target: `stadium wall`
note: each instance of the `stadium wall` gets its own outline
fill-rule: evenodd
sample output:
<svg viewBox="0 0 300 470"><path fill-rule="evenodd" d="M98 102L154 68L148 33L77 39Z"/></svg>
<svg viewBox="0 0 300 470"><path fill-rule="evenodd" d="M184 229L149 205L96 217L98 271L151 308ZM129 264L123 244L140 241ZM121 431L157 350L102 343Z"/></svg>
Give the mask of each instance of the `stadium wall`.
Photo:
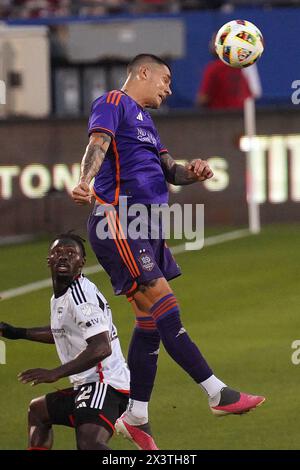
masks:
<svg viewBox="0 0 300 470"><path fill-rule="evenodd" d="M0 159L0 210L1 216L0 237L43 232L55 232L66 229L84 229L89 209L75 206L68 193L78 181L80 161L87 142L86 120L32 120L28 121L8 121L0 123L1 154ZM170 203L205 203L205 221L207 225L227 225L238 226L247 224L246 175L246 155L240 148L240 139L243 135L243 116L239 113L206 113L182 111L165 115L156 114L155 118L162 140L175 159L188 160L197 157L208 159L215 172L215 178L202 184L179 188L171 188ZM263 222L299 221L300 183L300 111L291 109L277 111L259 110L257 123L258 143L261 147L255 150L257 187L257 200L261 205Z"/></svg>
<svg viewBox="0 0 300 470"><path fill-rule="evenodd" d="M122 24L129 29L136 22L143 22L150 25L154 21L174 23L171 32L181 23L184 37L183 43L179 48L182 52L182 58L174 56L171 61L173 74L173 95L167 103L172 108L193 106L198 85L205 66L211 58L208 48L208 42L213 32L218 30L227 21L240 18L249 20L258 26L263 33L265 42L265 51L262 59L257 63L262 82L263 92L262 104L279 103L291 104L292 83L299 78L300 62L300 55L295 53L299 44L299 38L300 8L282 8L266 9L249 7L251 8L236 8L232 13L226 13L219 11L198 11L170 15L166 14L154 14L144 17L140 15L131 16L127 15L105 17L69 18L48 18L25 20L8 20L7 25L46 25L51 26L85 24L90 26L92 30L95 23L104 27L110 24ZM165 27L161 27L163 34L159 38L161 49L157 48L157 44L150 43L147 35L148 52L167 54L172 44L171 51L175 46L172 36L168 35ZM123 59L124 55L123 49L127 50L129 57L138 52L145 52L145 44L140 41L133 41L131 54L131 44L126 35L126 41L121 48ZM105 59L101 54L101 48L99 45L99 59ZM86 35L81 35L81 41L83 43ZM113 53L113 58L118 59L118 54ZM109 46L114 51L110 38Z"/></svg>

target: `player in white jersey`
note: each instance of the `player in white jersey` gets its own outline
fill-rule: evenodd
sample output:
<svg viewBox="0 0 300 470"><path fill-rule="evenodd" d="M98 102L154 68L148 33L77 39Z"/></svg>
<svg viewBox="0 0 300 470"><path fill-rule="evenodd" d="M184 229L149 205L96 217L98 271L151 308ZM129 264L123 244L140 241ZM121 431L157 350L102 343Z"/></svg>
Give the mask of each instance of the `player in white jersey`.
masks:
<svg viewBox="0 0 300 470"><path fill-rule="evenodd" d="M81 450L91 450L108 449L107 444L114 431L114 422L125 411L128 400L129 388L129 371L122 353L116 329L112 321L111 311L106 300L94 284L81 274L86 256L83 240L76 235L68 233L58 236L50 245L48 262L52 275L54 293L51 299L51 326L32 328L16 328L6 323L0 323L0 335L10 339L25 339L47 343L55 343L62 365L53 369L33 369L22 372L18 377L21 382L36 385L42 383L51 383L68 376L74 387L57 391L35 399L31 401L28 414L29 450L47 450L52 448L53 440L52 424L74 426L76 431L77 448Z"/></svg>

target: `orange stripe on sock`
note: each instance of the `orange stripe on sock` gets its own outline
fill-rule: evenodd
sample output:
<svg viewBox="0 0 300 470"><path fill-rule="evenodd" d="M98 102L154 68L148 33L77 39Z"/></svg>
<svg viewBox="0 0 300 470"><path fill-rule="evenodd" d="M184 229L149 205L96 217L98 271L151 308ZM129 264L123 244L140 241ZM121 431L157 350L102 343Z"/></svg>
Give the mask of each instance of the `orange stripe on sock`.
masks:
<svg viewBox="0 0 300 470"><path fill-rule="evenodd" d="M156 318L167 311L168 310L178 305L176 298L169 298L160 305L159 308L155 309L155 311L151 313L153 317Z"/></svg>
<svg viewBox="0 0 300 470"><path fill-rule="evenodd" d="M176 301L171 302L173 303L169 303L164 306L158 310L154 312L153 311L153 316L155 319L157 318L167 311L177 306L178 305Z"/></svg>

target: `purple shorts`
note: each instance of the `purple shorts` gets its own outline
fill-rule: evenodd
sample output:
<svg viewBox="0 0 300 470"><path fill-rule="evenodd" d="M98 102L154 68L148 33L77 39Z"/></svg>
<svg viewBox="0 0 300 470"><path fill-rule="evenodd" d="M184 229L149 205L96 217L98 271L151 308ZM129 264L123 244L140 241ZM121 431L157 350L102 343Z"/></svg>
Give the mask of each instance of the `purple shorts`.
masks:
<svg viewBox="0 0 300 470"><path fill-rule="evenodd" d="M163 237L163 233L160 219L156 223L155 231L158 235L154 238L149 238L153 232L153 225L150 233L150 218L143 219L143 236L147 231L148 237L134 239L130 234L130 229L126 235L119 218L118 207L102 215L97 214L98 205L96 204L88 220L88 233L90 242L94 252L99 262L110 277L113 288L116 295L125 294L129 295L138 285L147 283L152 280L163 277L170 280L180 275L181 273L180 269L172 255ZM103 237L103 229L99 230L100 224L102 228L106 226L106 231L110 233L110 237ZM134 217L127 217L128 224L134 220Z"/></svg>

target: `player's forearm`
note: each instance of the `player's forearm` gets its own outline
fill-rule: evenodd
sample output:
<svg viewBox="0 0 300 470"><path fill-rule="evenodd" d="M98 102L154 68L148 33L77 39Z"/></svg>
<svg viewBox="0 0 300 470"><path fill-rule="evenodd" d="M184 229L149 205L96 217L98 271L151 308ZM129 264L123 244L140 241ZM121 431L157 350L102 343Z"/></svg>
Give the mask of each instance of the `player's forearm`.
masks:
<svg viewBox="0 0 300 470"><path fill-rule="evenodd" d="M103 162L106 153L112 139L106 134L101 134L96 137L92 137L87 147L81 163L81 174L80 181L89 184L99 171Z"/></svg>
<svg viewBox="0 0 300 470"><path fill-rule="evenodd" d="M162 166L167 182L176 185L188 185L193 183L197 181L197 175L182 165L177 163L170 155L166 153L161 156L161 162Z"/></svg>
<svg viewBox="0 0 300 470"><path fill-rule="evenodd" d="M19 339L23 339L45 343L54 343L54 341L50 326L31 328L23 328L15 327L9 324L1 323L0 326L0 335L8 339L15 340Z"/></svg>
<svg viewBox="0 0 300 470"><path fill-rule="evenodd" d="M25 339L32 341L44 343L53 344L54 340L52 332L50 326L49 326L44 327L26 328L26 337Z"/></svg>
<svg viewBox="0 0 300 470"><path fill-rule="evenodd" d="M111 354L110 346L103 346L101 349L93 347L89 347L89 344L86 349L81 353L73 360L60 366L53 370L53 371L57 377L57 380L61 378L66 377L83 372L95 366L102 361Z"/></svg>

